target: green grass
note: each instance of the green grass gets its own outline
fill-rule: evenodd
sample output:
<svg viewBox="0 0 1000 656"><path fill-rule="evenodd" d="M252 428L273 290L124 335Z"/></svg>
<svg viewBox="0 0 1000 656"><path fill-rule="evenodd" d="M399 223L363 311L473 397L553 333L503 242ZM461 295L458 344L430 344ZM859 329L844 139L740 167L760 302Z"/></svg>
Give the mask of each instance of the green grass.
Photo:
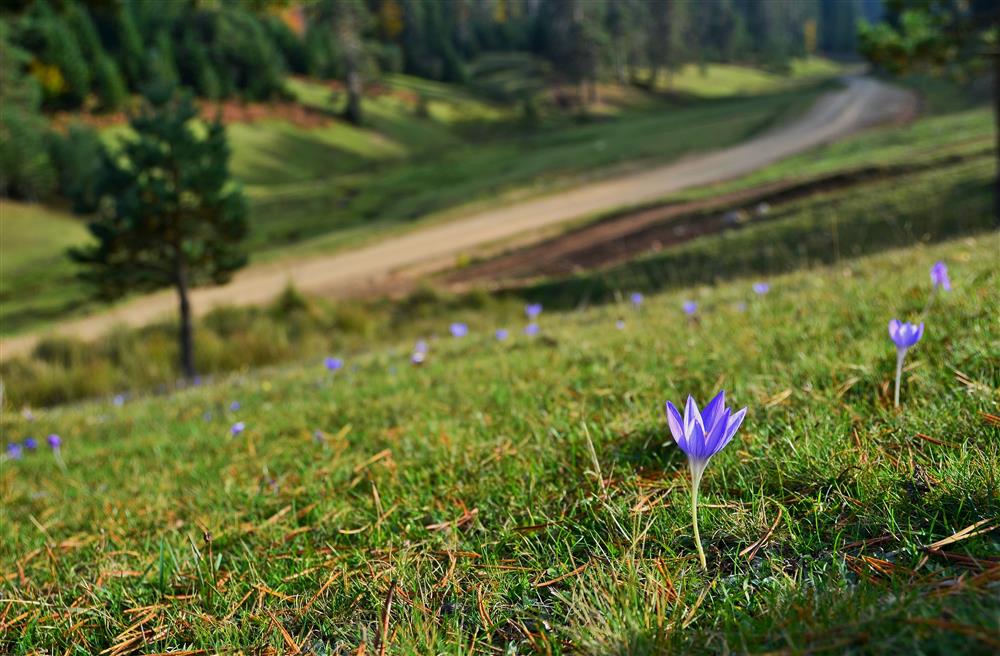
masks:
<svg viewBox="0 0 1000 656"><path fill-rule="evenodd" d="M0 466L0 614L5 621L0 647L10 653L97 653L124 644L144 653L189 649L287 652L292 642L315 653L378 652L381 636L388 635L387 653L873 653L995 653L1000 600L996 593L998 535L988 531L929 552L925 547L971 525L1000 516L1000 429L985 420L1000 400L1000 304L996 233L931 246L920 246L774 278L770 295L751 298L749 278L650 297L641 312L613 305L542 317L544 339L517 337L502 345L490 338L497 317L467 311L471 337L434 341L424 367L407 366L407 344L350 357L346 370L332 378L317 363L243 374L171 396L138 398L120 408L96 402L40 412L33 422L5 412L3 441L62 434L64 470L47 450ZM685 463L666 433L663 400L706 399L720 387L750 414L733 443L712 461L702 486L701 529L710 569L699 573L691 537ZM890 405L894 353L884 327L890 317L916 319L928 302L928 267L939 258L949 263L955 290L939 297L927 316L927 335L908 357L900 411ZM698 319L686 320L679 306L688 297L700 302ZM246 433L230 438L229 426L246 421ZM439 335L454 316L437 316Z"/></svg>
<svg viewBox="0 0 1000 656"><path fill-rule="evenodd" d="M85 290L75 277L75 268L66 255L66 249L85 240L87 236L86 224L66 211L35 204L29 204L0 199L0 309L2 332L10 332L30 323L49 320L86 307Z"/></svg>
<svg viewBox="0 0 1000 656"><path fill-rule="evenodd" d="M778 73L750 67L731 64L712 64L702 67L695 64L687 64L678 71L669 73L662 72L657 85L661 88L705 98L745 95L781 91L814 79L833 77L843 72L843 67L830 60L816 57L792 60L790 70L786 73Z"/></svg>
<svg viewBox="0 0 1000 656"><path fill-rule="evenodd" d="M309 130L276 120L230 126L233 175L244 184L251 202L248 247L256 261L343 249L433 220L444 220L464 209L553 190L599 176L675 159L689 153L735 144L807 108L825 86L821 84L745 97L678 104L639 94L610 115L588 118L547 115L537 127L527 129L507 110L450 86L400 76L390 78L385 89L365 101L369 124L359 128L338 121ZM77 285L55 284L49 272L40 272L35 285L11 286L4 296L2 335L30 330L84 308L86 293ZM327 86L294 79L290 87L303 104L330 113L338 107ZM54 230L73 221L64 213L42 206L22 210L32 218L12 225ZM62 258L64 241L57 242L39 262ZM417 116L414 103L418 94L427 99L427 116ZM66 241L82 239L80 230L66 233ZM69 264L61 262L59 280L65 280Z"/></svg>

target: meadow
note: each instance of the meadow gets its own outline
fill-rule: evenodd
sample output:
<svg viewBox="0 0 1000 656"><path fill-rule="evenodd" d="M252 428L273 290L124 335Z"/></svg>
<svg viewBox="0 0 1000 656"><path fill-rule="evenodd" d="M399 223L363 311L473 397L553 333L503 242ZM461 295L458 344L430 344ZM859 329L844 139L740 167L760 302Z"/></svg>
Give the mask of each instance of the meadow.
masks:
<svg viewBox="0 0 1000 656"><path fill-rule="evenodd" d="M541 315L536 338L520 333L526 320L468 311L438 316L423 365L409 364L410 340L348 357L335 373L318 361L233 375L173 395L86 403L2 418L5 441L39 440L38 450L2 463L0 537L2 645L11 653L145 653L184 650L324 653L453 653L533 651L548 653L995 653L998 604L998 391L1000 350L996 233L915 246L767 279L770 292L750 291L758 276L648 296L640 308L623 303ZM731 445L713 460L702 484L701 532L709 568L700 572L691 535L687 469L667 430L662 404L694 395L702 404L720 388L749 415ZM906 360L901 408L892 408L893 347L885 328L892 317L926 321L926 334ZM930 308L929 267L939 259L949 265L954 290L938 294ZM447 337L448 323L461 320L471 329L463 338ZM49 433L62 437L57 453L44 444ZM512 332L505 342L492 335L503 324ZM693 317L680 310L687 300L698 303Z"/></svg>
<svg viewBox="0 0 1000 656"><path fill-rule="evenodd" d="M678 97L607 86L605 100L587 115L567 115L541 105L537 118L527 124L516 105L497 102L460 87L399 75L389 77L365 99L366 125L357 128L335 118L340 101L329 85L305 79L290 79L288 89L298 103L321 118L320 125L303 126L277 118L230 125L231 170L250 198L250 234L246 244L255 263L347 248L492 203L543 193L654 163L668 162L689 153L735 144L805 110L832 83L829 78L839 69L827 66L825 76L771 76L763 83L755 70L730 67L754 82L753 93L710 99L691 94ZM4 279L0 297L4 319L0 333L9 334L35 329L67 316L78 315L95 308L87 290L75 280L75 269L65 256L65 247L84 241L86 217L76 217L61 207L3 201ZM122 126L105 128L104 138L111 143L127 134ZM37 239L38 235L59 233L56 240Z"/></svg>
<svg viewBox="0 0 1000 656"><path fill-rule="evenodd" d="M538 281L499 293L452 294L426 285L400 302L383 299L335 301L305 298L291 290L268 308L221 308L201 320L196 333L198 368L205 376L321 356L330 351L357 353L427 333L444 314L488 315L502 322L517 316L526 300L571 310L581 304L613 302L631 289L649 292L717 282L737 277L770 275L820 266L884 250L978 234L993 228L990 210L992 159L989 113L979 109L928 117L905 126L874 131L771 165L745 179L665 197L664 203L751 188L778 180L809 179L875 167L876 176L820 189L804 198L772 203L767 216L605 269ZM7 387L7 399L15 405L48 405L98 396L169 389L178 377L174 323L162 322L137 330L119 329L93 345L71 338L44 339L30 357L12 359L0 365ZM705 213L704 220L713 220L726 209Z"/></svg>

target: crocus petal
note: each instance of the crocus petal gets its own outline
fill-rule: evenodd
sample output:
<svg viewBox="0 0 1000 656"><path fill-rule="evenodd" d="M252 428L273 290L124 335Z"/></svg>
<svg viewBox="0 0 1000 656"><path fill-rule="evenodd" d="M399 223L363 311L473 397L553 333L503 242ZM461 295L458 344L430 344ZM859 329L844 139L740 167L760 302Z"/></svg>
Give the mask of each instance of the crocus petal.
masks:
<svg viewBox="0 0 1000 656"><path fill-rule="evenodd" d="M687 442L681 415L675 406L668 400L665 405L665 410L669 429L675 441L683 448L685 447Z"/></svg>
<svg viewBox="0 0 1000 656"><path fill-rule="evenodd" d="M708 456L712 456L722 448L725 437L730 414L730 410L726 409L718 419L714 426L706 432L706 447Z"/></svg>
<svg viewBox="0 0 1000 656"><path fill-rule="evenodd" d="M684 419L684 427L690 441L694 425L697 424L701 427L702 434L704 431L704 423L696 403L693 398L689 395L685 408Z"/></svg>
<svg viewBox="0 0 1000 656"><path fill-rule="evenodd" d="M893 319L889 321L888 327L888 331L890 336L893 341L898 343L898 339L900 328L900 323L897 319Z"/></svg>
<svg viewBox="0 0 1000 656"><path fill-rule="evenodd" d="M725 408L725 393L722 389L704 408L701 413L704 425L706 431L711 431L715 425L717 420L721 415Z"/></svg>

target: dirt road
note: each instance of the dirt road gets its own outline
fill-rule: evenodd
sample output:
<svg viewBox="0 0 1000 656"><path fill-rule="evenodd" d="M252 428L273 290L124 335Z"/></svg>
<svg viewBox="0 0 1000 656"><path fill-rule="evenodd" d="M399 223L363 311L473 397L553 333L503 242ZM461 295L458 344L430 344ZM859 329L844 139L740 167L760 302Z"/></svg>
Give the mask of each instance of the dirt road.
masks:
<svg viewBox="0 0 1000 656"><path fill-rule="evenodd" d="M195 314L203 314L219 304L265 304L280 294L289 283L307 294L335 295L379 285L401 269L417 267L423 271L445 267L454 261L454 256L488 244L622 206L651 201L680 190L742 176L785 157L881 123L903 119L913 114L915 101L910 93L865 77L849 77L844 89L824 95L803 117L738 146L684 159L678 162L564 191L556 194L488 210L392 238L352 251L292 261L248 267L225 286L197 289L191 297ZM54 331L84 339L95 339L117 324L141 325L176 311L176 296L170 290L132 300L113 309L82 318L64 321ZM28 334L3 339L0 357L9 357L30 350L40 335Z"/></svg>

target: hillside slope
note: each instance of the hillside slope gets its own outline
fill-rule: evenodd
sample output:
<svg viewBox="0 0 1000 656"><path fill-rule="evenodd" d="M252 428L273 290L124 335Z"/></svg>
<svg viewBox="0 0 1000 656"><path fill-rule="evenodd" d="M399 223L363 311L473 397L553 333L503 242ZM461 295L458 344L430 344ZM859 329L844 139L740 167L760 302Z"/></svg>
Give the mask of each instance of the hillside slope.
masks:
<svg viewBox="0 0 1000 656"><path fill-rule="evenodd" d="M489 315L471 316L468 337L431 339L426 363L411 367L406 348L371 352L332 375L318 363L237 376L172 396L56 409L33 418L3 416L5 441L61 434L60 459L42 447L0 467L1 645L13 653L70 648L116 653L232 649L287 651L419 653L509 650L605 654L855 650L866 653L991 653L1000 606L997 519L1000 358L998 236L994 234L908 249L771 279L769 294L753 295L750 279L650 297L640 309L610 305L578 312L541 315L541 336L529 339L512 324L510 340L497 342ZM665 428L663 401L704 400L720 388L749 413L741 433L711 464L702 487L701 528L710 570L699 574L691 538L686 466ZM888 319L924 316L927 333L906 359L901 410L890 407L894 350L885 331ZM954 289L928 306L930 265L939 258L949 263ZM680 311L686 299L699 303L693 318ZM453 318L440 315L439 336Z"/></svg>
<svg viewBox="0 0 1000 656"><path fill-rule="evenodd" d="M826 94L803 116L740 145L623 176L530 200L472 212L444 223L410 231L346 253L284 260L251 268L237 274L229 285L195 290L190 297L195 315L203 315L219 304L249 305L266 303L277 297L291 283L303 292L335 295L365 289L401 268L430 263L450 264L451 258L470 249L530 231L543 229L629 204L652 200L674 191L729 179L755 170L780 159L886 121L896 120L912 114L913 97L906 92L867 78L851 78L845 90ZM55 331L88 339L96 338L117 324L144 325L174 310L176 299L171 291L141 297L106 312L63 322ZM4 355L9 357L30 350L38 338L37 333L4 339Z"/></svg>

